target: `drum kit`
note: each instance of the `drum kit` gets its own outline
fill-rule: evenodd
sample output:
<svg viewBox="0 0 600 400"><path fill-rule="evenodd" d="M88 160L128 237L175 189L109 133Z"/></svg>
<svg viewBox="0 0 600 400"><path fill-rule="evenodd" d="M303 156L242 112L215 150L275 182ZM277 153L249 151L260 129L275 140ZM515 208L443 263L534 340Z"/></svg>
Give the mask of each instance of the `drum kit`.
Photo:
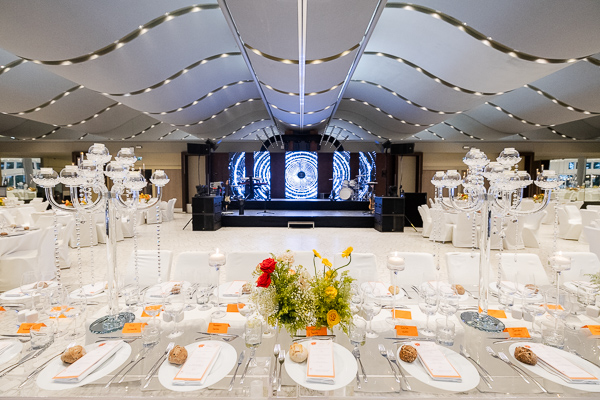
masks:
<svg viewBox="0 0 600 400"><path fill-rule="evenodd" d="M358 179L365 175L357 175L356 179L348 180L343 180L341 188L337 194L341 200L345 201L350 200L356 201L367 200L373 197L374 191L374 187L378 182L365 182ZM366 191L361 190L366 186L370 188ZM333 195L332 199L336 197Z"/></svg>

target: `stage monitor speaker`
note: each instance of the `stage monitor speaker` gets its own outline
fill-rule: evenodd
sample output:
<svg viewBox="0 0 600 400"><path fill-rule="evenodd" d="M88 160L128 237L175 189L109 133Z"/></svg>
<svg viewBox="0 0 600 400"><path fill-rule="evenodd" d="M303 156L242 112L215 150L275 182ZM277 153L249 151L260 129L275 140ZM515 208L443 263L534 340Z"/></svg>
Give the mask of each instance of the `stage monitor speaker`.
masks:
<svg viewBox="0 0 600 400"><path fill-rule="evenodd" d="M393 155L399 155L410 154L414 153L414 143L403 143L399 144L391 144L390 153Z"/></svg>
<svg viewBox="0 0 600 400"><path fill-rule="evenodd" d="M187 153L191 155L206 155L210 154L210 146L211 145L207 144L188 143L187 146Z"/></svg>

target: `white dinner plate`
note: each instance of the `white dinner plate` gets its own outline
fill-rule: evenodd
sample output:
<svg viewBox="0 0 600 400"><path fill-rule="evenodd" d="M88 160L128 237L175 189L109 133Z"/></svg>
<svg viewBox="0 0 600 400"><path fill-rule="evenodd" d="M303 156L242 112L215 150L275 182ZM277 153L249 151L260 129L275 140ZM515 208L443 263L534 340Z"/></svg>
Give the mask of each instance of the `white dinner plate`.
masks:
<svg viewBox="0 0 600 400"><path fill-rule="evenodd" d="M159 284L152 286L148 288L145 294L146 297L156 298L160 298L160 295L156 294L158 293L162 293L162 291L159 285ZM181 281L182 285L182 290L180 291L184 294L187 289L191 287L191 283L187 281Z"/></svg>
<svg viewBox="0 0 600 400"><path fill-rule="evenodd" d="M462 295L458 295L459 299L459 301L465 301L469 299L469 295L468 292L464 291L466 292ZM444 285L450 289L451 290L451 287L452 285L446 282L441 281L437 281L440 284ZM436 285L436 281L432 281L430 282L430 286L435 287L439 285ZM450 291L450 292L447 293L454 293Z"/></svg>
<svg viewBox="0 0 600 400"><path fill-rule="evenodd" d="M30 296L26 294L21 292L21 288L17 286L17 288L12 289L0 294L0 299L2 300L6 300L11 301L28 299L31 297ZM48 283L48 288L44 289L52 288L57 286L57 283L54 281L47 281ZM39 296L39 293L35 295L35 296ZM13 294L12 296L10 295ZM18 295L13 295L16 294Z"/></svg>
<svg viewBox="0 0 600 400"><path fill-rule="evenodd" d="M497 282L490 282L489 287L490 287L490 291L496 294L498 294L499 290L498 292ZM542 294L541 293L541 288L536 295L527 297L533 299L538 300L542 300L543 298ZM517 298L521 299L522 297L520 293L515 293L514 297Z"/></svg>
<svg viewBox="0 0 600 400"><path fill-rule="evenodd" d="M39 374L36 380L38 387L45 390L62 390L74 388L86 385L104 377L118 368L129 359L132 349L128 343L123 343L121 348L104 362L93 372L79 382L68 383L64 382L54 382L52 378L68 366L58 357L51 361ZM102 343L95 343L84 346L86 353L98 347Z"/></svg>
<svg viewBox="0 0 600 400"><path fill-rule="evenodd" d="M292 361L289 356L289 352L286 354L285 363L284 363L286 371L291 378L298 384L309 389L322 391L335 390L346 386L353 381L357 372L357 363L351 352L337 343L333 343L334 354L335 378L335 384L330 384L306 382L306 371L307 365L306 361L301 363L297 363ZM307 342L303 340L300 344Z"/></svg>
<svg viewBox="0 0 600 400"><path fill-rule="evenodd" d="M459 354L443 346L437 345L440 350L461 376L463 382L446 382L433 380L426 371L418 359L411 363L404 362L400 359L399 354L401 345L396 352L397 359L402 368L416 379L430 386L447 391L459 392L471 390L477 386L480 381L480 377L476 369L469 361Z"/></svg>
<svg viewBox="0 0 600 400"><path fill-rule="evenodd" d="M385 294L376 297L384 304L391 304L392 300L392 297L397 301L401 299L405 296L405 292L403 291L401 287L400 288L399 293L393 296L391 294L389 295ZM369 282L366 282L362 283L361 288L364 291L366 287L367 288L368 288L370 284ZM389 287L390 285L389 284L386 288L389 292Z"/></svg>
<svg viewBox="0 0 600 400"><path fill-rule="evenodd" d="M219 292L220 302L223 303L233 303L237 302L238 298L235 296L223 296L223 292L224 294L233 282L227 282L225 283L220 285L219 288ZM248 294L244 294L242 295L241 295L240 299L245 300L247 300L249 296ZM216 288L213 294L216 296Z"/></svg>
<svg viewBox="0 0 600 400"><path fill-rule="evenodd" d="M83 287L90 287L90 289L92 285L95 287L97 286L102 289L100 292L92 295L90 294L86 295L82 295L82 290L83 289L79 288L75 290L70 293L70 297L73 299L80 299L84 298L91 299L100 297L105 295L106 293L105 289L104 288L106 287L107 281L101 281L93 284L86 285Z"/></svg>
<svg viewBox="0 0 600 400"><path fill-rule="evenodd" d="M217 341L211 341L211 343L216 343L221 346L221 350L215 363L212 369L202 385L191 385L187 386L181 385L173 385L173 380L181 366L172 364L165 360L158 371L158 377L161 384L166 388L173 391L182 392L196 391L210 386L216 383L225 377L234 367L238 356L236 350L228 343ZM201 343L209 341L200 341L184 346L189 353Z"/></svg>
<svg viewBox="0 0 600 400"><path fill-rule="evenodd" d="M10 341L5 341L13 344L12 345L12 346L0 354L0 366L1 366L11 360L19 354L21 353L23 346L23 344L18 340L8 340Z"/></svg>
<svg viewBox="0 0 600 400"><path fill-rule="evenodd" d="M520 342L514 343L509 347L509 352L512 359L515 360L517 365L528 370L533 373L543 378L567 387L584 391L593 392L600 392L600 385L594 384L575 384L569 383L557 376L547 371L539 365L532 366L521 362L515 359L514 354L515 348L519 346L525 346L530 343L525 342ZM551 347L546 346L549 350L556 352L561 356L584 370L600 379L600 368L589 362L575 355L568 352Z"/></svg>

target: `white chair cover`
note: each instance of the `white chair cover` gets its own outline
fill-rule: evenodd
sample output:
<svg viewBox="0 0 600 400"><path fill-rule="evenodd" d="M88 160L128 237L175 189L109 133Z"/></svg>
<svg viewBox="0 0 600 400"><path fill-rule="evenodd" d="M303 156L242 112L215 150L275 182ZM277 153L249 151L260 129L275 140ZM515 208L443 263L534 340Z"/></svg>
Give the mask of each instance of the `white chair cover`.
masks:
<svg viewBox="0 0 600 400"><path fill-rule="evenodd" d="M159 252L156 250L138 250L138 260L139 282L141 287L149 286L157 284L159 275L158 270L158 260ZM172 251L166 250L160 250L160 275L163 282L168 280L170 276L171 263L172 259ZM123 281L125 285L133 284L135 280L135 260L133 252L123 274Z"/></svg>
<svg viewBox="0 0 600 400"><path fill-rule="evenodd" d="M539 236L538 238L539 231L542 221L545 217L547 212L545 209L544 211L538 212L534 214L527 215L520 217L523 221L523 229L522 233L523 243L525 247L535 248L539 248Z"/></svg>
<svg viewBox="0 0 600 400"><path fill-rule="evenodd" d="M352 257L350 265L347 267L339 270L338 273L341 273L347 270L352 278L356 279L359 284L366 282L379 280L377 272L377 261L375 255L371 253L352 253ZM349 258L342 258L341 253L339 253L334 255L333 265L335 269L348 263Z"/></svg>
<svg viewBox="0 0 600 400"><path fill-rule="evenodd" d="M446 261L449 283L453 284L470 285L479 285L479 264L480 256L478 252L448 252L446 255Z"/></svg>
<svg viewBox="0 0 600 400"><path fill-rule="evenodd" d="M502 253L500 256L501 265L499 266L505 278L513 281L517 280L519 276L525 276L524 274L534 276L536 286L550 285L550 281L538 256L534 254L510 253ZM519 279L519 283L534 283L532 282L521 282Z"/></svg>
<svg viewBox="0 0 600 400"><path fill-rule="evenodd" d="M589 245L589 251L595 254L600 258L600 228L592 227L593 226L588 226L584 228L584 232L586 236L587 241Z"/></svg>
<svg viewBox="0 0 600 400"><path fill-rule="evenodd" d="M579 209L582 225L582 231L579 238L579 242L584 244L588 244L584 234L583 229L591 224L591 222L600 218L600 211L593 210L589 209Z"/></svg>
<svg viewBox="0 0 600 400"><path fill-rule="evenodd" d="M419 205L418 210L420 215L423 222L422 236L427 238L430 236L432 227L433 226L429 208L426 204L424 204L420 206Z"/></svg>
<svg viewBox="0 0 600 400"><path fill-rule="evenodd" d="M2 224L15 225L16 223L15 217L8 210L4 210L0 209L0 225Z"/></svg>
<svg viewBox="0 0 600 400"><path fill-rule="evenodd" d="M252 281L253 279L252 274L258 264L262 262L264 259L271 258L271 254L269 252L257 251L248 251L246 252L232 252L227 255L227 260L226 264L222 269L225 277L225 281L241 280Z"/></svg>
<svg viewBox="0 0 600 400"><path fill-rule="evenodd" d="M23 207L18 207L17 210L16 221L17 225L26 225L33 226L33 221L31 217L31 213L37 212L35 208L31 206L21 206Z"/></svg>
<svg viewBox="0 0 600 400"><path fill-rule="evenodd" d="M33 200L40 199L39 201L35 202L34 203L33 201L29 204L35 208L36 212L45 212L48 207L48 201L42 201L42 199L41 198L37 198Z"/></svg>
<svg viewBox="0 0 600 400"><path fill-rule="evenodd" d="M146 212L145 210L146 216L146 224L156 224L162 222L162 212L159 210L158 214L156 211L156 206L152 206L154 207L150 207Z"/></svg>
<svg viewBox="0 0 600 400"><path fill-rule="evenodd" d="M465 248L469 248L473 246L479 247L477 224L477 221L476 220L475 232L475 243L473 243L473 223L474 219L479 220L479 214L475 213L467 213L461 212L457 214L456 223L453 227L452 238L452 243L454 247Z"/></svg>
<svg viewBox="0 0 600 400"><path fill-rule="evenodd" d="M561 272L561 282L574 281L589 281L590 279L586 274L594 274L600 272L600 260L596 254L589 252L563 252L563 256L571 258L571 269Z"/></svg>
<svg viewBox="0 0 600 400"><path fill-rule="evenodd" d="M434 256L430 253L412 252L400 252L397 254L405 259L405 270L399 273L399 278L402 285L420 285L422 282L436 279L436 272Z"/></svg>
<svg viewBox="0 0 600 400"><path fill-rule="evenodd" d="M171 271L170 280L177 281L187 281L193 283L217 283L217 277L216 270L208 265L209 253L210 252L190 251L180 253L176 258L172 266Z"/></svg>
<svg viewBox="0 0 600 400"><path fill-rule="evenodd" d="M121 226L122 231L124 238L129 238L133 237L134 226L133 221L133 214L131 213L122 213L120 218Z"/></svg>
<svg viewBox="0 0 600 400"><path fill-rule="evenodd" d="M80 217L80 247L85 247L94 246L98 244L98 233L94 223L94 218L93 214L82 214ZM69 247L73 248L77 247L77 243L76 230L74 230L71 235L69 243ZM90 224L93 228L90 233Z"/></svg>
<svg viewBox="0 0 600 400"><path fill-rule="evenodd" d="M430 233L429 240L441 242L448 242L452 240L453 227L456 220L457 214L448 213L440 209L431 209L430 212L432 219L432 228Z"/></svg>
<svg viewBox="0 0 600 400"><path fill-rule="evenodd" d="M582 222L581 217L579 211L577 207L572 205L565 205L564 207L558 208L557 213L558 213L559 229L558 235L560 239L574 240L578 240L581 233L582 227Z"/></svg>
<svg viewBox="0 0 600 400"><path fill-rule="evenodd" d="M175 204L177 200L176 198L173 198L166 202L166 206L165 209L161 209L161 210L163 221L170 221L174 220L174 212Z"/></svg>

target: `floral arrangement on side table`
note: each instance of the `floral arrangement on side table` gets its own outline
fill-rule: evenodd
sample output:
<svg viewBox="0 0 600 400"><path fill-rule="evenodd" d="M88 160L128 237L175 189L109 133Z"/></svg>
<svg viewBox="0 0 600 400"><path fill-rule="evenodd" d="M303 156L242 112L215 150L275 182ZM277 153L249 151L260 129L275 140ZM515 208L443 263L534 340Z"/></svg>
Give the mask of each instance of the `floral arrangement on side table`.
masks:
<svg viewBox="0 0 600 400"><path fill-rule="evenodd" d="M533 196L533 201L537 203L542 203L544 200L544 195L545 194L541 193Z"/></svg>
<svg viewBox="0 0 600 400"><path fill-rule="evenodd" d="M139 201L142 202L142 201L147 202L150 200L151 196L150 194L146 194L143 193L139 194Z"/></svg>

